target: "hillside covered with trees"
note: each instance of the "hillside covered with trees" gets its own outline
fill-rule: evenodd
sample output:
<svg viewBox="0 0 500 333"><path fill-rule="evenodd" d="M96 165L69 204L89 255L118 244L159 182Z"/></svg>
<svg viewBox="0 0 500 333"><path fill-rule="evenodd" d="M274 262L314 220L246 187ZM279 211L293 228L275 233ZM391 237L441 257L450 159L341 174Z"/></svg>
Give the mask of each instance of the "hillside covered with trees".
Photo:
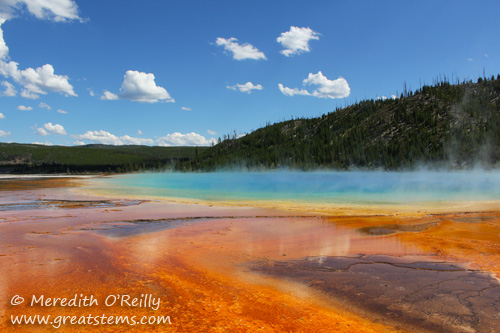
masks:
<svg viewBox="0 0 500 333"><path fill-rule="evenodd" d="M49 146L32 144L0 143L0 173L7 173L113 173L173 169L178 162L186 162L197 157L199 153L203 152L208 147L170 147L128 146L92 145L70 147L62 146Z"/></svg>
<svg viewBox="0 0 500 333"><path fill-rule="evenodd" d="M422 165L458 168L469 168L479 165L491 167L500 165L500 77L480 78L476 82L468 81L452 84L444 79L432 86L424 86L413 92L403 92L397 99L367 100L313 119L294 119L266 126L240 138L227 139L207 150L197 158L177 164L177 169L184 171L236 168L251 169L287 167L307 170L318 168L348 169L357 168L409 169Z"/></svg>

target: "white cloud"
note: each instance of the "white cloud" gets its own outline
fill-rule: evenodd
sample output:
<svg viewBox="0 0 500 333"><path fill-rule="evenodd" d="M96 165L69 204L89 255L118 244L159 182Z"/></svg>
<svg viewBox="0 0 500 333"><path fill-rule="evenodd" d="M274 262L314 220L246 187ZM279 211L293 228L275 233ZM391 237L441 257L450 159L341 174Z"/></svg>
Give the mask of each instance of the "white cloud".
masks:
<svg viewBox="0 0 500 333"><path fill-rule="evenodd" d="M470 62L474 62L474 59L470 58L467 58L467 61Z"/></svg>
<svg viewBox="0 0 500 333"><path fill-rule="evenodd" d="M188 111L192 111L192 109L187 107L181 107L181 110Z"/></svg>
<svg viewBox="0 0 500 333"><path fill-rule="evenodd" d="M226 88L233 90L238 90L241 92L245 92L249 94L253 91L251 90L262 90L263 88L263 86L259 84L255 85L252 82L248 82L244 84L237 84L233 86L226 86Z"/></svg>
<svg viewBox="0 0 500 333"><path fill-rule="evenodd" d="M302 81L304 85L315 85L319 86L317 89L311 92L305 89L293 88L284 87L280 82L279 88L282 93L288 96L299 95L304 95L313 96L319 98L328 98L333 99L338 98L342 98L346 97L350 95L350 88L347 82L344 78L340 77L335 80L328 80L326 76L323 75L321 71L316 74L309 73L308 77Z"/></svg>
<svg viewBox="0 0 500 333"><path fill-rule="evenodd" d="M61 114L67 114L68 112L64 110L60 109L58 109L57 112Z"/></svg>
<svg viewBox="0 0 500 333"><path fill-rule="evenodd" d="M62 125L49 123L45 123L41 128L34 127L35 131L35 134L43 136L51 135L52 134L61 135L65 135L67 134Z"/></svg>
<svg viewBox="0 0 500 333"><path fill-rule="evenodd" d="M137 133L139 135L143 135L143 132L140 130L138 130Z"/></svg>
<svg viewBox="0 0 500 333"><path fill-rule="evenodd" d="M310 52L309 43L310 40L319 40L319 34L308 27L307 28L303 27L302 28L291 26L289 31L281 33L281 36L276 39L285 49L279 52L288 57L306 52Z"/></svg>
<svg viewBox="0 0 500 333"><path fill-rule="evenodd" d="M280 90L283 94L288 96L301 95L311 95L308 91L304 89L295 88L291 89L293 88L284 87L281 83L279 84L278 85Z"/></svg>
<svg viewBox="0 0 500 333"><path fill-rule="evenodd" d="M2 85L6 88L2 94L4 96L12 97L17 95L17 92L14 87L10 82L4 81L3 80Z"/></svg>
<svg viewBox="0 0 500 333"><path fill-rule="evenodd" d="M23 90L20 95L21 97L29 99L33 99L34 100L39 98L40 96L36 94L34 94L26 90Z"/></svg>
<svg viewBox="0 0 500 333"><path fill-rule="evenodd" d="M75 20L84 21L79 17L77 4L73 0L4 0L0 2L0 18L9 19L15 16L16 11L20 11L25 8L32 14L39 19L45 19L60 22Z"/></svg>
<svg viewBox="0 0 500 333"><path fill-rule="evenodd" d="M46 142L41 143L43 142L33 142L32 144L44 145L48 146L52 146L53 144L49 141L44 141Z"/></svg>
<svg viewBox="0 0 500 333"><path fill-rule="evenodd" d="M29 106L19 105L17 108L17 110L24 111L31 111L32 109L33 108Z"/></svg>
<svg viewBox="0 0 500 333"><path fill-rule="evenodd" d="M36 69L28 68L20 72L22 78L20 81L28 92L35 94L47 94L47 91L62 93L68 96L77 96L74 91L72 86L68 81L68 77L63 75L55 75L53 65L47 64Z"/></svg>
<svg viewBox="0 0 500 333"><path fill-rule="evenodd" d="M119 99L118 95L114 94L107 90L106 89L103 93L102 97L101 95L101 100L117 100Z"/></svg>
<svg viewBox="0 0 500 333"><path fill-rule="evenodd" d="M102 130L97 131L88 131L81 135L72 135L72 137L76 139L75 144L79 145L84 144L83 141L88 141L92 143L95 143L111 145L153 145L155 141L151 139L137 138L131 137L127 135L119 137L109 132Z"/></svg>
<svg viewBox="0 0 500 333"><path fill-rule="evenodd" d="M18 70L18 63L12 61L8 62L2 61L0 59L0 74L13 79L24 87L21 96L26 98L37 99L40 94L47 95L47 91L65 94L67 96L77 96L74 91L72 86L68 81L68 77L64 75L58 75L54 74L54 69L52 65L48 64L42 66L35 69L29 68L22 70Z"/></svg>
<svg viewBox="0 0 500 333"><path fill-rule="evenodd" d="M33 132L37 135L44 136L50 135L49 134L45 129L41 128L36 128L35 126L35 132Z"/></svg>
<svg viewBox="0 0 500 333"><path fill-rule="evenodd" d="M87 131L86 133L79 135L71 135L75 140L74 145L82 145L87 143L85 142L112 145L155 145L155 140L144 138L130 137L129 135L119 136L103 130L98 131ZM193 132L184 134L176 132L156 139L156 144L159 146L207 146L216 140L212 138L208 139L201 135ZM139 129L138 134L142 136L142 132Z"/></svg>
<svg viewBox="0 0 500 333"><path fill-rule="evenodd" d="M80 135L73 135L71 136L79 141L85 140L94 143L106 144L113 145L123 145L123 142L116 136L108 132L101 130L99 131L88 131L84 134Z"/></svg>
<svg viewBox="0 0 500 333"><path fill-rule="evenodd" d="M145 138L141 138L131 137L127 135L123 136L119 138L125 143L123 144L132 145L152 145L154 144L154 140Z"/></svg>
<svg viewBox="0 0 500 333"><path fill-rule="evenodd" d="M52 109L49 105L43 102L42 101L39 105L40 108L50 110Z"/></svg>
<svg viewBox="0 0 500 333"><path fill-rule="evenodd" d="M5 132L7 131L0 130L0 137L3 137L8 136L12 133L10 132Z"/></svg>
<svg viewBox="0 0 500 333"><path fill-rule="evenodd" d="M323 98L329 98L333 99L338 98L343 98L349 96L350 92L350 88L347 82L344 78L340 77L335 80L329 80L320 71L316 74L310 73L307 79L304 80L303 83L309 85L317 85L320 87L313 91L312 95L316 97Z"/></svg>
<svg viewBox="0 0 500 333"><path fill-rule="evenodd" d="M257 60L262 59L266 60L267 59L263 52L260 51L252 45L248 43L243 44L239 44L237 39L233 37L227 39L218 37L216 41L216 46L223 46L225 50L233 53L233 59L238 60L250 59Z"/></svg>
<svg viewBox="0 0 500 333"><path fill-rule="evenodd" d="M218 133L216 132L211 130L207 130L207 133L210 135L215 135Z"/></svg>
<svg viewBox="0 0 500 333"><path fill-rule="evenodd" d="M0 113L0 119L5 119L5 115L4 117L3 113Z"/></svg>
<svg viewBox="0 0 500 333"><path fill-rule="evenodd" d="M88 89L89 93L90 96L93 97L95 96L95 94L93 90L92 89Z"/></svg>
<svg viewBox="0 0 500 333"><path fill-rule="evenodd" d="M388 97L386 96L382 96L380 97L379 95L377 98L376 96L376 100L380 100L384 101L388 99Z"/></svg>
<svg viewBox="0 0 500 333"><path fill-rule="evenodd" d="M212 139L207 139L203 136L199 134L193 132L184 134L176 132L172 134L167 134L166 136L158 138L156 141L159 146L207 146L214 142L215 144L215 139L211 138Z"/></svg>
<svg viewBox="0 0 500 333"><path fill-rule="evenodd" d="M125 73L121 89L119 94L114 94L106 90L101 97L102 100L108 100L125 99L133 101L149 103L164 102L176 102L164 88L156 85L154 74L130 70Z"/></svg>
<svg viewBox="0 0 500 333"><path fill-rule="evenodd" d="M38 99L40 94L46 95L48 91L62 93L68 96L77 96L68 80L67 76L54 74L54 70L53 66L49 64L36 68L29 68L22 70L18 69L18 63L9 59L9 49L4 39L3 34L2 26L5 21L14 17L17 11L24 11L25 9L39 19L46 19L58 22L64 21L77 20L82 21L78 14L78 9L76 3L72 0L0 0L0 74L6 77L10 77L17 83L24 86L20 96L31 99ZM2 83L8 88L3 94L10 96L14 96L16 92L11 84Z"/></svg>
<svg viewBox="0 0 500 333"><path fill-rule="evenodd" d="M6 59L8 56L9 49L5 42L3 34L3 29L2 31L1 26L5 23L6 19L0 17L0 59Z"/></svg>

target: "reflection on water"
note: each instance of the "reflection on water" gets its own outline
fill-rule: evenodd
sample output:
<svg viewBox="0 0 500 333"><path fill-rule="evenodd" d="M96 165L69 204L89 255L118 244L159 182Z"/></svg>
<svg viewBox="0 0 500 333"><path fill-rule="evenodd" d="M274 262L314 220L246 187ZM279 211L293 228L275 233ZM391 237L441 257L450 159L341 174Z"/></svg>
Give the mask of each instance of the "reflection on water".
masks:
<svg viewBox="0 0 500 333"><path fill-rule="evenodd" d="M156 242L164 236L166 245L174 233L178 237L187 232L189 236L189 243L198 248L209 248L217 244L215 251L227 253L228 249L233 249L232 255L243 255L253 257L279 258L284 256L297 258L311 256L342 256L352 254L361 254L379 253L382 248L386 254L415 255L425 254L419 248L404 242L396 235L381 237L368 236L364 233L360 233L358 229L350 225L350 220L316 216L226 216L206 217L193 217L154 219L147 219L93 223L89 225L82 225L79 230L91 232L116 240L137 239L133 236L149 238L154 238ZM374 223L380 220L374 217Z"/></svg>

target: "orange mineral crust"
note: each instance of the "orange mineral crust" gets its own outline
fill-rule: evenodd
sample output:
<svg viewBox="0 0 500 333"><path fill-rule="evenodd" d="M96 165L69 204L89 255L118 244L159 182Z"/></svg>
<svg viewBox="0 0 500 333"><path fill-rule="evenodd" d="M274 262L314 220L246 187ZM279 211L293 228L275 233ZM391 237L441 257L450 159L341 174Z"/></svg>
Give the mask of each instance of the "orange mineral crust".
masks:
<svg viewBox="0 0 500 333"><path fill-rule="evenodd" d="M500 287L494 276L500 274L499 231L500 215L493 211L466 213L420 212L416 214L359 214L355 216L325 216L303 211L263 208L171 203L137 198L97 197L69 191L72 185L67 181L47 180L47 188L42 181L20 180L17 186L13 180L0 194L0 310L2 331L69 331L267 332L292 332L469 331L489 331L499 324L495 310L499 305ZM47 323L12 323L23 316L50 315ZM129 321L117 324L118 318ZM137 323L144 317L147 323Z"/></svg>

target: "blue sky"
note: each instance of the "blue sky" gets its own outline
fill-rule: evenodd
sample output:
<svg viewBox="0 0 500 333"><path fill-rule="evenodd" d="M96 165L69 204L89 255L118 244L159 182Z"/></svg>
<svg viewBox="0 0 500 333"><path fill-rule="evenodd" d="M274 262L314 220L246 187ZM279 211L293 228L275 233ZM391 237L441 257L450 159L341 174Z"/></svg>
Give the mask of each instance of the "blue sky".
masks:
<svg viewBox="0 0 500 333"><path fill-rule="evenodd" d="M0 142L40 143L58 145L75 145L92 143L166 145L208 145L212 140L230 133L244 134L270 123L297 117L314 117L364 99L392 97L401 93L404 83L413 90L440 77L475 80L484 73L489 77L500 73L500 25L498 21L500 2L496 1L213 1L180 1L0 0Z"/></svg>

